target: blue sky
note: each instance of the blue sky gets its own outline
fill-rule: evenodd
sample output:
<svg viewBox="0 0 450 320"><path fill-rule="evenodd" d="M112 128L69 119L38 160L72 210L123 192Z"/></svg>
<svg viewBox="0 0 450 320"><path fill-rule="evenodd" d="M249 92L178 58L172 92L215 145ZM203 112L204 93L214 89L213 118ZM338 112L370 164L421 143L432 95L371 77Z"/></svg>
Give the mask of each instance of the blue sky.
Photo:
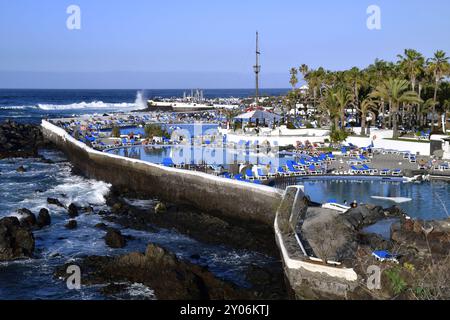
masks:
<svg viewBox="0 0 450 320"><path fill-rule="evenodd" d="M354 66L364 67L377 58L392 60L406 48L415 48L429 56L439 48L450 53L450 18L450 0L370 0L339 0L306 1L300 0L259 1L169 0L163 1L123 0L38 0L0 0L0 87L59 88L184 88L195 87L212 88L253 87L254 41L256 29L261 33L261 87L288 87L289 68L305 63L313 67L323 66L329 69L342 69ZM382 30L372 32L366 28L366 8L373 3L381 8ZM81 30L68 30L65 25L68 15L65 8L76 3L81 9Z"/></svg>

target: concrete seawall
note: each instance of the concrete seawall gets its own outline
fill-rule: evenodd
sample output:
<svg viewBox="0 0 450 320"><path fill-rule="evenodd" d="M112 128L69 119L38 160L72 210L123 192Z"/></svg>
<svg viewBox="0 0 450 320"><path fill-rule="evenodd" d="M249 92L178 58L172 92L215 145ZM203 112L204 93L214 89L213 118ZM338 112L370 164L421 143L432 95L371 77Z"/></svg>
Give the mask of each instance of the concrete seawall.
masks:
<svg viewBox="0 0 450 320"><path fill-rule="evenodd" d="M209 174L166 167L138 160L105 153L93 149L70 136L65 130L45 120L41 122L44 137L53 143L64 152L75 167L88 177L104 181L118 187L122 187L154 196L166 201L193 206L205 212L218 216L249 222L257 222L272 226L275 218L275 213L282 199L283 194L277 189L213 176Z"/></svg>

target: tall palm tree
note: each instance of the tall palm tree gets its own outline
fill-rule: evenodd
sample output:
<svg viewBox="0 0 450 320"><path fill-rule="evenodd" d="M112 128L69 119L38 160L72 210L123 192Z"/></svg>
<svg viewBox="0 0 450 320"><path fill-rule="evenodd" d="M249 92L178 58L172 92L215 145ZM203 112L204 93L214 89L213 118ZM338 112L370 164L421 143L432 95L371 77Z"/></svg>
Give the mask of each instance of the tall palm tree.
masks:
<svg viewBox="0 0 450 320"><path fill-rule="evenodd" d="M327 115L327 117L333 122L333 126L336 131L339 127L340 108L340 104L337 97L337 88L329 88L325 93L320 102L319 108L319 112Z"/></svg>
<svg viewBox="0 0 450 320"><path fill-rule="evenodd" d="M440 83L443 78L449 73L450 69L449 57L447 57L445 52L439 49L434 55L434 57L427 60L429 73L433 75L434 79L434 101L437 102L437 94ZM435 125L436 106L438 103L435 105L433 105L432 112L432 116L433 118L432 123L432 127L436 126Z"/></svg>
<svg viewBox="0 0 450 320"><path fill-rule="evenodd" d="M366 121L367 115L370 111L371 114L374 109L375 111L377 107L377 103L370 97L366 97L357 108L357 109L361 114L361 135L364 136L366 135Z"/></svg>
<svg viewBox="0 0 450 320"><path fill-rule="evenodd" d="M308 65L304 64L302 64L299 68L299 70L302 75L304 80L306 80L306 76L309 72L309 68Z"/></svg>
<svg viewBox="0 0 450 320"><path fill-rule="evenodd" d="M353 68L346 72L345 74L346 82L351 90L352 90L352 96L353 98L352 105L354 109L359 110L360 108L360 90L365 83L365 75L357 67L353 67Z"/></svg>
<svg viewBox="0 0 450 320"><path fill-rule="evenodd" d="M390 78L386 80L381 84L371 93L371 97L377 99L382 99L389 102L389 109L390 115L392 119L393 137L395 139L399 138L398 128L398 124L397 120L399 107L401 103L421 103L422 101L418 96L416 92L412 91L408 91L409 83L407 80L398 79Z"/></svg>
<svg viewBox="0 0 450 320"><path fill-rule="evenodd" d="M296 68L291 68L290 71L290 81L289 81L291 85L293 91L295 88L298 82L298 80L297 76L298 72Z"/></svg>
<svg viewBox="0 0 450 320"><path fill-rule="evenodd" d="M352 101L352 96L349 92L345 87L341 86L336 90L335 95L336 98L339 105L339 109L341 121L341 128L345 128L345 115L348 104Z"/></svg>
<svg viewBox="0 0 450 320"><path fill-rule="evenodd" d="M291 75L290 79L290 83L292 87L292 91L289 96L290 96L290 104L291 104L290 108L294 108L294 120L296 117L296 93L296 89L295 91L296 86L298 83L298 76L297 78L298 72L296 68L291 68L290 71L290 75Z"/></svg>
<svg viewBox="0 0 450 320"><path fill-rule="evenodd" d="M411 82L411 91L415 91L416 86L417 78L422 71L424 66L425 60L422 54L412 49L404 49L404 55L398 55L399 60L400 70L408 77Z"/></svg>
<svg viewBox="0 0 450 320"><path fill-rule="evenodd" d="M436 107L437 103L434 99L430 98L422 103L421 108L421 117L420 126L428 126L427 120L431 110Z"/></svg>

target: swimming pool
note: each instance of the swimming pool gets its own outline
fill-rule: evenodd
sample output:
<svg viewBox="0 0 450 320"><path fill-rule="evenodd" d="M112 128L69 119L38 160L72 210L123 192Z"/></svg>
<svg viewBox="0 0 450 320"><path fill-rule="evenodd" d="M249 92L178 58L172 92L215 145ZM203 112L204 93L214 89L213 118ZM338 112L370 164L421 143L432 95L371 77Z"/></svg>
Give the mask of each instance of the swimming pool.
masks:
<svg viewBox="0 0 450 320"><path fill-rule="evenodd" d="M349 203L355 200L359 203L368 203L385 207L396 205L406 211L410 217L429 220L447 218L450 210L450 183L442 181L427 182L419 183L410 183L381 181L353 180L346 179L332 180L319 180L303 181L302 183L305 187L305 193L310 196L312 201L323 203L328 202L333 199L340 203L346 201ZM375 199L371 197L395 198L399 197L412 199L410 201L399 203L386 199Z"/></svg>
<svg viewBox="0 0 450 320"><path fill-rule="evenodd" d="M450 183L442 181L417 183L404 183L402 178L396 177L385 178L379 177L348 176L344 177L337 176L317 177L311 176L309 177L300 177L288 181L289 184L299 184L305 186L305 192L314 202L325 203L333 199L340 203L356 201L360 203L368 203L385 207L396 205L405 210L411 217L429 220L447 218L450 210ZM217 148L202 146L178 146L141 146L125 147L109 150L109 153L155 163L162 163L163 158L172 158L174 163L199 164L206 162L210 164L220 164L227 168L230 164L241 163L249 163L263 165L271 164L275 166L282 165L294 158L290 155L282 155L276 156L249 149ZM376 199L371 197L394 198L411 198L409 202L397 203L388 199Z"/></svg>

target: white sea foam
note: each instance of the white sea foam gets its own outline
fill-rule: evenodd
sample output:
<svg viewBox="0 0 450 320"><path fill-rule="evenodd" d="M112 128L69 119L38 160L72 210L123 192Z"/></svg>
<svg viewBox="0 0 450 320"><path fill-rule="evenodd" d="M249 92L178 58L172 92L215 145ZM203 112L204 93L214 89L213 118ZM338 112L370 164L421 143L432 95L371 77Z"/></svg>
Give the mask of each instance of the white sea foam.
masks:
<svg viewBox="0 0 450 320"><path fill-rule="evenodd" d="M55 110L69 110L90 109L94 110L101 109L117 109L117 110L134 108L137 106L133 103L106 103L102 101L96 101L92 102L83 102L64 105L46 104L38 104L37 106L39 109L48 111Z"/></svg>
<svg viewBox="0 0 450 320"><path fill-rule="evenodd" d="M37 107L31 106L26 106L22 105L20 106L0 106L0 110L19 110L32 109Z"/></svg>
<svg viewBox="0 0 450 320"><path fill-rule="evenodd" d="M66 104L38 104L37 108L47 111L58 110L109 110L120 111L139 110L146 108L146 102L142 91L138 91L136 94L136 98L133 103L121 102L113 103L109 103L101 101L97 101L87 102L83 101L78 103Z"/></svg>
<svg viewBox="0 0 450 320"><path fill-rule="evenodd" d="M140 283L132 283L127 289L127 293L132 297L142 297L146 299L156 300L156 296L154 291L146 286Z"/></svg>

